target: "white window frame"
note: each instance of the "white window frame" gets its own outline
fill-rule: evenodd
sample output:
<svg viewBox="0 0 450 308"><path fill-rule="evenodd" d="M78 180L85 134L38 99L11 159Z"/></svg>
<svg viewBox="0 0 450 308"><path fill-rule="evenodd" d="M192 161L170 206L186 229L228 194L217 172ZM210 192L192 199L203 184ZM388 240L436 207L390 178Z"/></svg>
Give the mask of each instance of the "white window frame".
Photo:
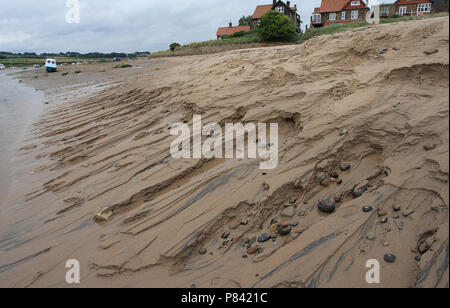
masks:
<svg viewBox="0 0 450 308"><path fill-rule="evenodd" d="M431 12L431 3L421 3L417 5L417 12L422 12L427 13Z"/></svg>
<svg viewBox="0 0 450 308"><path fill-rule="evenodd" d="M336 21L336 13L335 12L333 13L329 13L329 21Z"/></svg>
<svg viewBox="0 0 450 308"><path fill-rule="evenodd" d="M312 22L316 24L322 23L321 22L321 14L313 14L312 17Z"/></svg>
<svg viewBox="0 0 450 308"><path fill-rule="evenodd" d="M351 1L351 6L357 6L361 5L361 2L359 1Z"/></svg>
<svg viewBox="0 0 450 308"><path fill-rule="evenodd" d="M346 20L346 11L342 11L341 14L341 20Z"/></svg>
<svg viewBox="0 0 450 308"><path fill-rule="evenodd" d="M398 15L401 16L405 16L407 13L407 7L399 7L399 10Z"/></svg>
<svg viewBox="0 0 450 308"><path fill-rule="evenodd" d="M357 10L352 10L351 13L351 19L353 20L357 20L359 17L359 11Z"/></svg>
<svg viewBox="0 0 450 308"><path fill-rule="evenodd" d="M284 6L278 6L274 9L278 12L281 13L285 13L285 9Z"/></svg>
<svg viewBox="0 0 450 308"><path fill-rule="evenodd" d="M390 16L389 7L382 7L380 12L381 16Z"/></svg>

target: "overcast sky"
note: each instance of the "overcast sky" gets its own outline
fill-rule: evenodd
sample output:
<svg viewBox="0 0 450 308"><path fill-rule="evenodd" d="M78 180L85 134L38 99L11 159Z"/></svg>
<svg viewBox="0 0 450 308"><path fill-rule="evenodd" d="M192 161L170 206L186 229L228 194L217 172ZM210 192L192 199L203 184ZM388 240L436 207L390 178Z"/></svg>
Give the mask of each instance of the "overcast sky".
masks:
<svg viewBox="0 0 450 308"><path fill-rule="evenodd" d="M169 44L175 42L182 44L214 39L218 27L227 25L231 19L235 25L241 16L253 14L255 7L260 4L270 4L272 0L176 0L168 1L146 0L78 0L81 6L79 24L66 24L66 0L0 0L0 51L21 52L45 52L76 51L85 53L94 51L105 52L122 52L149 51L153 52L168 49ZM309 24L310 16L315 6L320 6L320 0L291 0L291 5L297 4L301 16L305 24Z"/></svg>

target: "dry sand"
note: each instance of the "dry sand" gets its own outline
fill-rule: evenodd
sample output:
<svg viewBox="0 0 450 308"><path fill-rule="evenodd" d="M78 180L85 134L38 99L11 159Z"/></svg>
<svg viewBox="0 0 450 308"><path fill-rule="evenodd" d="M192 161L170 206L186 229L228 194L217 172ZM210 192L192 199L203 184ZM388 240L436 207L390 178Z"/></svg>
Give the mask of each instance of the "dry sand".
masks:
<svg viewBox="0 0 450 308"><path fill-rule="evenodd" d="M81 262L81 287L286 287L370 287L365 280L367 259L378 259L381 267L381 287L448 287L449 219L448 215L449 109L449 18L445 17L376 26L315 38L299 45L233 51L207 56L195 56L135 62L132 69L112 70L110 64L83 66L81 74L73 75L74 68L68 66L69 75L29 72L22 75L23 81L47 92L49 104L45 113L33 128L32 137L22 150L23 162L33 170L20 182L15 197L3 206L0 239L0 287L65 287L66 260L75 258ZM280 163L274 171L260 171L256 160L172 160L168 149L173 138L167 128L175 122L192 121L192 114L201 114L204 122L277 122L280 126ZM291 233L268 242L252 244L262 250L247 257L246 240L274 231L273 222L294 224ZM322 214L317 207L318 201L334 198L338 201L335 214ZM94 216L105 208L112 214L108 221L100 224L93 221ZM339 173L341 184L319 182L333 172ZM282 210L295 205L295 217L281 217ZM369 188L358 198L353 197L357 185ZM388 252L398 258L390 265L382 260ZM343 162L351 164L351 170L340 171ZM373 206L373 212L362 212L363 206ZM429 56L423 52L434 49L439 51ZM419 261L418 245L424 252ZM378 53L387 47L387 54ZM395 213L394 206L402 207Z"/></svg>

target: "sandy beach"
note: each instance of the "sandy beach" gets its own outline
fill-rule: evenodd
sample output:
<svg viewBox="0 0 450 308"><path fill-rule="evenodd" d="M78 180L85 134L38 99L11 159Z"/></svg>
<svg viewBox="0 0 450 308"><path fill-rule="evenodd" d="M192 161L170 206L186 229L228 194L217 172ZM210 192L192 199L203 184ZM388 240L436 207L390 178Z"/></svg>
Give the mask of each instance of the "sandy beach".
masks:
<svg viewBox="0 0 450 308"><path fill-rule="evenodd" d="M0 287L67 287L65 261L76 258L81 264L81 287L293 287L449 287L449 183L449 17L441 17L360 28L341 33L313 38L302 44L229 51L217 54L130 61L131 68L113 69L113 63L67 66L52 74L39 70L19 73L15 77L44 95L44 111L17 155L16 163L27 170L15 183L1 209L0 226ZM173 159L170 154L171 136L168 128L179 122L191 125L194 114L201 115L204 122L278 123L279 127L279 164L274 170L259 170L259 159ZM371 259L379 260L381 267L381 285L368 285L366 281L366 262ZM336 209L332 215L319 211L318 204L325 201L335 204ZM101 212L109 214L104 222L94 218ZM395 255L395 263L385 262L386 255ZM286 235L271 236L281 229L288 230Z"/></svg>

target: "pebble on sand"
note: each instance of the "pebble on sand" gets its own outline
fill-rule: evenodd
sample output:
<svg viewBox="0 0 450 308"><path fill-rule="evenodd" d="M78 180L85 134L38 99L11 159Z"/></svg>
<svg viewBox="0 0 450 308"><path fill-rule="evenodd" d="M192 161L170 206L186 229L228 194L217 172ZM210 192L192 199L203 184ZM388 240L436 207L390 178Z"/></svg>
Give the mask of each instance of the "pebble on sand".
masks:
<svg viewBox="0 0 450 308"><path fill-rule="evenodd" d="M328 200L324 200L320 201L318 207L321 212L328 213L332 213L335 211L336 207L336 203L335 201L331 199L326 199Z"/></svg>
<svg viewBox="0 0 450 308"><path fill-rule="evenodd" d="M395 262L396 260L396 256L392 254L385 254L384 256L384 260L386 263L390 263L390 264Z"/></svg>

